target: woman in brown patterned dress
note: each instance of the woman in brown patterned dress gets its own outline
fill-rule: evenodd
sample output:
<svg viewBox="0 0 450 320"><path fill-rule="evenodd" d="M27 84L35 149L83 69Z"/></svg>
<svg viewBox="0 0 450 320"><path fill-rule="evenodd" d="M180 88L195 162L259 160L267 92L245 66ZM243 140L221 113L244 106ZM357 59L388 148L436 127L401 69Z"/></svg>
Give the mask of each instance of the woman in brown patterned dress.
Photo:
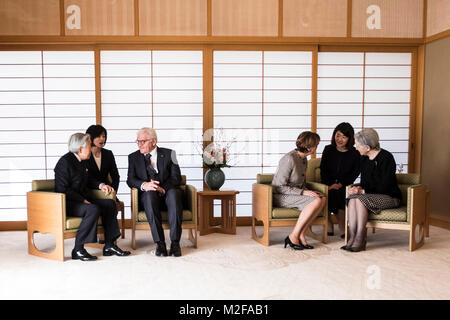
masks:
<svg viewBox="0 0 450 320"><path fill-rule="evenodd" d="M298 220L293 230L285 240L285 249L287 245L296 250L311 249L314 248L306 243L306 232L310 227L315 218L323 208L326 202L326 198L318 192L305 189L305 178L307 166L307 156L314 153L320 141L320 137L315 133L308 131L304 131L298 137L296 143L296 148L282 157L272 182L273 190L273 204L278 207L291 208L301 210Z"/></svg>

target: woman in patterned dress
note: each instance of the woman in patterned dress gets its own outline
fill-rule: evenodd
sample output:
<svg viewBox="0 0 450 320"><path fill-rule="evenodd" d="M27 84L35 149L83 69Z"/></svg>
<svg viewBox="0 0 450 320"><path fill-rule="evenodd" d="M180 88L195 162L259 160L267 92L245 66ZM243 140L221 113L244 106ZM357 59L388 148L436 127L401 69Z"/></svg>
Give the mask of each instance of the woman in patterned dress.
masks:
<svg viewBox="0 0 450 320"><path fill-rule="evenodd" d="M362 130L355 135L356 148L362 156L361 163L361 181L360 185L354 186L349 189L349 195L347 199L347 209L349 225L349 235L347 244L340 248L348 251L357 252L364 250L366 246L367 230L366 225L369 213L379 214L381 210L398 207L401 202L401 192L398 186L396 178L396 164L393 155L389 152L381 148L379 144L379 137L376 131L370 127Z"/></svg>
<svg viewBox="0 0 450 320"><path fill-rule="evenodd" d="M307 244L305 233L310 227L315 218L322 210L326 202L326 198L318 192L305 189L305 177L307 166L307 156L314 153L320 141L320 137L315 133L308 131L304 131L298 137L296 143L296 148L282 157L272 182L273 190L273 204L278 207L291 208L301 210L298 220L293 230L285 240L285 249L288 244L293 250L313 249L313 247Z"/></svg>

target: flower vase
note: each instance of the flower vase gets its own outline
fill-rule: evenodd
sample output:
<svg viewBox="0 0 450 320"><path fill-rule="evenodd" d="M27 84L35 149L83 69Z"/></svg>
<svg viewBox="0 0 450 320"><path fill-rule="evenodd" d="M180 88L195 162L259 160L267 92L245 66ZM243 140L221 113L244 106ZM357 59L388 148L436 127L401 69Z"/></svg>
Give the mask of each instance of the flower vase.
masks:
<svg viewBox="0 0 450 320"><path fill-rule="evenodd" d="M205 177L205 182L210 189L213 190L219 190L222 185L224 184L225 180L225 175L223 171L219 168L211 168L206 172Z"/></svg>

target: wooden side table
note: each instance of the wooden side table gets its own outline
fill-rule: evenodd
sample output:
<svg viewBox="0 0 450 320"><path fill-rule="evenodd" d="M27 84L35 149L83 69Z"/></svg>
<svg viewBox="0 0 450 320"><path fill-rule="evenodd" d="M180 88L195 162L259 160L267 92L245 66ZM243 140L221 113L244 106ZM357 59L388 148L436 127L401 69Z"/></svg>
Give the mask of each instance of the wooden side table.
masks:
<svg viewBox="0 0 450 320"><path fill-rule="evenodd" d="M205 190L198 192L199 211L200 231L201 236L216 232L228 234L236 234L236 195L240 191L232 190L221 191ZM214 200L221 200L221 205L222 225L214 226L211 224L213 216Z"/></svg>

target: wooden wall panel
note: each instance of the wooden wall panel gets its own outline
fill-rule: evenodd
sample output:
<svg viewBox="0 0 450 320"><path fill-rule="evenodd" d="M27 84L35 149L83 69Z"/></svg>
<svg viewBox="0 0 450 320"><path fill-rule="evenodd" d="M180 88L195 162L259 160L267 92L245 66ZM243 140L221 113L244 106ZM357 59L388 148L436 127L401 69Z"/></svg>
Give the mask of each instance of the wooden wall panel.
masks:
<svg viewBox="0 0 450 320"><path fill-rule="evenodd" d="M365 37L369 38L373 37L384 38L422 38L423 34L423 14L424 4L423 0L352 0L353 7L352 10L352 37ZM377 20L374 21L370 18L375 16L377 11L370 10L367 14L368 7L379 6L379 12L380 21L379 28L369 29L368 25L376 25Z"/></svg>
<svg viewBox="0 0 450 320"><path fill-rule="evenodd" d="M59 0L0 0L0 35L60 35L60 27Z"/></svg>
<svg viewBox="0 0 450 320"><path fill-rule="evenodd" d="M212 0L212 36L278 36L278 20L279 4L278 0Z"/></svg>
<svg viewBox="0 0 450 320"><path fill-rule="evenodd" d="M106 35L117 36L134 35L134 0L65 0L65 35ZM76 5L80 7L81 11L80 29L69 29L67 25L67 20L74 14L70 13L67 13L67 8L72 5Z"/></svg>
<svg viewBox="0 0 450 320"><path fill-rule="evenodd" d="M430 212L434 215L445 216L450 219L450 212L447 201L450 190L449 184L450 170L449 162L450 156L450 148L444 146L450 136L450 127L447 120L450 119L450 92L449 88L450 78L450 65L449 61L450 53L450 36L426 45L425 64L423 115L422 161L421 166L422 183L426 184L431 194Z"/></svg>
<svg viewBox="0 0 450 320"><path fill-rule="evenodd" d="M428 4L427 9L427 36L431 36L433 35L450 29L450 0L428 0L427 3Z"/></svg>
<svg viewBox="0 0 450 320"><path fill-rule="evenodd" d="M189 36L203 36L207 35L207 0L139 0L139 35L166 35Z"/></svg>
<svg viewBox="0 0 450 320"><path fill-rule="evenodd" d="M333 37L345 37L347 25L347 0L318 0L314 1L306 0L283 0L283 36L294 36L299 37L310 36Z"/></svg>

